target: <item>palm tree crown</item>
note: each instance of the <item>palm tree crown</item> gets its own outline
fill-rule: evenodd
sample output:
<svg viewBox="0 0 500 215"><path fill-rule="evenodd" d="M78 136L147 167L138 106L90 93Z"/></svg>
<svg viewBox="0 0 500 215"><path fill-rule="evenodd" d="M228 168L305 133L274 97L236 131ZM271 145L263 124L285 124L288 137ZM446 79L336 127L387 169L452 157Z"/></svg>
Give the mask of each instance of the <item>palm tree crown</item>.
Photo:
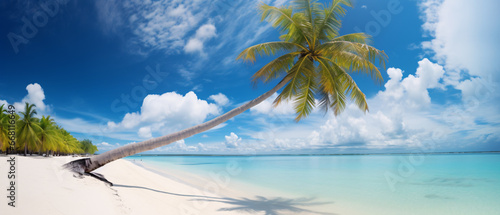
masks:
<svg viewBox="0 0 500 215"><path fill-rule="evenodd" d="M42 117L39 122L39 131L37 134L38 138L40 142L40 146L39 150L42 151L56 150L58 145L58 143L62 141L56 127L56 123L53 121L55 120L50 117L52 116L42 116Z"/></svg>
<svg viewBox="0 0 500 215"><path fill-rule="evenodd" d="M339 18L345 14L344 6L352 7L350 0L333 0L331 5L327 6L320 4L315 0L293 0L291 6L274 7L263 3L259 6L262 13L262 20L266 20L281 31L281 41L263 43L249 47L239 54L238 59L255 62L257 55L266 56L282 54L257 71L253 76L253 81L256 82L260 80L266 83L278 78L282 78L281 82L288 82L274 102L275 106L285 100L293 100L298 121L309 114L316 105L316 97L320 96L319 105L326 111L331 108L336 116L345 109L347 96L356 103L363 112L369 111L365 96L349 74L355 72L368 74L376 81L382 83L383 79L376 65L376 61L385 67L386 56L384 52L368 45L370 37L363 33L356 33L345 35L338 35L341 24Z"/></svg>
<svg viewBox="0 0 500 215"><path fill-rule="evenodd" d="M6 151L8 144L8 130L9 122L8 124L9 117L6 113L7 109L5 109L3 103L0 107L0 150L5 151Z"/></svg>
<svg viewBox="0 0 500 215"><path fill-rule="evenodd" d="M22 116L22 120L18 121L17 129L18 129L17 136L18 134L18 144L24 144L25 154L26 156L28 148L30 148L33 150L37 150L39 141L37 134L40 130L38 123L38 118L34 117L37 113L35 109L36 105L25 102L25 112L20 112Z"/></svg>

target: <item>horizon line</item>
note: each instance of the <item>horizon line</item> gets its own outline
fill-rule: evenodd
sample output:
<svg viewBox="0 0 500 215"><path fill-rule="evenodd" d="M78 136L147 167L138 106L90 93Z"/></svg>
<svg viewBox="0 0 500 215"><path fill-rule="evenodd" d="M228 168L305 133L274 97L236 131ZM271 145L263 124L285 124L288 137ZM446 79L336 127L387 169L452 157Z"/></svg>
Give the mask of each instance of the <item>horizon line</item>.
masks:
<svg viewBox="0 0 500 215"><path fill-rule="evenodd" d="M347 156L358 155L356 156L365 155L398 155L421 154L433 155L438 154L491 154L500 153L500 151L470 151L466 152L432 152L410 153L407 152L403 153L339 153L317 154L312 153L290 154L292 153L284 154L137 154L128 156L126 157L137 156ZM94 154L97 155L99 154Z"/></svg>

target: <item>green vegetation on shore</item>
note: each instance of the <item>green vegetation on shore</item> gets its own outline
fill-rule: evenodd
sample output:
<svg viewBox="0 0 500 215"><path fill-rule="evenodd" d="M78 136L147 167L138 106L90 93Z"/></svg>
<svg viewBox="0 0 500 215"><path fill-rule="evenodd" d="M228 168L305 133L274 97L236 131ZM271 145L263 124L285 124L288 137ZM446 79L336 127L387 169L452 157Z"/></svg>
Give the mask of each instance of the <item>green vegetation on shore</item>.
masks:
<svg viewBox="0 0 500 215"><path fill-rule="evenodd" d="M98 151L97 146L93 145L91 141L87 139L80 141L75 138L67 131L55 123L54 119L49 116L43 116L40 118L36 118L37 113L34 104L25 103L24 111L18 112L21 114L13 113L9 113L7 108L2 105L0 107L0 153L12 154L21 153L25 154L54 155L85 154L93 154ZM15 146L10 148L10 139L12 135L12 131L15 131ZM12 126L12 121L11 116L15 116L15 130L9 130Z"/></svg>

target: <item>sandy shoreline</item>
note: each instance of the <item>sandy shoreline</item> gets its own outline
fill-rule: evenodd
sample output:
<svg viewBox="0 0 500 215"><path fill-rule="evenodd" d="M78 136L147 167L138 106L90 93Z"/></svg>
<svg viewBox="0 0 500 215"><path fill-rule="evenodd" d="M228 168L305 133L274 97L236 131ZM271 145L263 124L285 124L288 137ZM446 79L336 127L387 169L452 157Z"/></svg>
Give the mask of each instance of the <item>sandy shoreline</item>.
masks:
<svg viewBox="0 0 500 215"><path fill-rule="evenodd" d="M192 174L172 170L172 172L154 171L150 168L145 168L123 159L111 163L97 170L115 185L110 186L91 177L75 177L73 173L61 168L63 164L77 158L67 157L57 157L49 158L16 156L16 169L15 208L8 205L10 201L7 197L10 180L7 176L10 168L9 157L0 156L0 187L4 188L0 202L0 210L6 214L129 214L294 214L328 214L324 204L314 204L307 199L279 197L273 191L257 190L250 192L251 188L238 186L233 183L227 187L227 181L222 177L208 181L198 178Z"/></svg>

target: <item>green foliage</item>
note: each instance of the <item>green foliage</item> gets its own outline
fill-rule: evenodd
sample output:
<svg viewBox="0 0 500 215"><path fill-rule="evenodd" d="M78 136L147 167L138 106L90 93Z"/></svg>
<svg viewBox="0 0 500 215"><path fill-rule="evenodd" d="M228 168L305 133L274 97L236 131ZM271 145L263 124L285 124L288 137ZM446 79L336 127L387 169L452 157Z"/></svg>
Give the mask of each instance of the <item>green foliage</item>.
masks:
<svg viewBox="0 0 500 215"><path fill-rule="evenodd" d="M84 141L80 141L80 143L84 152L84 153L93 154L98 151L97 146L93 145L91 140L87 139L82 140Z"/></svg>
<svg viewBox="0 0 500 215"><path fill-rule="evenodd" d="M44 116L40 119L35 117L37 113L36 110L36 105L26 103L24 111L20 112L21 116L16 114L16 149L18 153L20 152L44 154L54 154L58 155L71 154L85 154L83 153L94 154L97 150L97 146L93 145L90 140L84 140L81 142L72 136L69 132L58 126L50 116ZM0 108L0 149L5 152L8 145L8 136L7 129L9 116L5 109L3 104Z"/></svg>
<svg viewBox="0 0 500 215"><path fill-rule="evenodd" d="M57 150L57 142L63 141L62 140L60 134L57 129L56 125L53 119L50 118L50 116L45 117L43 115L39 122L40 132L39 130L38 136L40 144L40 151L42 152L46 152L50 151Z"/></svg>
<svg viewBox="0 0 500 215"><path fill-rule="evenodd" d="M9 122L8 124L9 116L7 113L7 109L4 108L4 105L1 105L0 108L0 148L2 151L6 151L9 142L8 137L8 130Z"/></svg>
<svg viewBox="0 0 500 215"><path fill-rule="evenodd" d="M17 133L16 131L17 139L18 149L22 150L23 148L26 155L28 148L33 150L38 150L39 144L38 146L39 140L37 134L40 130L40 128L38 124L39 120L35 116L37 113L35 109L36 105L25 102L25 111L21 112L22 119L16 122Z"/></svg>
<svg viewBox="0 0 500 215"><path fill-rule="evenodd" d="M262 21L266 20L281 32L280 41L264 43L252 46L241 52L237 58L246 61L255 62L257 56L268 56L281 55L256 72L252 77L254 82L261 81L265 83L280 78L288 83L273 103L277 105L283 101L292 100L297 114L296 122L305 117L317 106L315 97L320 97L319 104L325 111L332 110L336 116L345 110L347 99L351 100L364 112L369 111L365 96L350 75L352 73L358 73L367 74L378 83L383 83L383 78L375 63L384 67L387 57L384 52L370 46L370 36L363 33L357 33L339 36L339 31L341 27L341 17L345 15L345 7L352 7L351 0L333 0L331 5L323 5L314 0L293 0L291 6L274 7L263 3L260 6Z"/></svg>

